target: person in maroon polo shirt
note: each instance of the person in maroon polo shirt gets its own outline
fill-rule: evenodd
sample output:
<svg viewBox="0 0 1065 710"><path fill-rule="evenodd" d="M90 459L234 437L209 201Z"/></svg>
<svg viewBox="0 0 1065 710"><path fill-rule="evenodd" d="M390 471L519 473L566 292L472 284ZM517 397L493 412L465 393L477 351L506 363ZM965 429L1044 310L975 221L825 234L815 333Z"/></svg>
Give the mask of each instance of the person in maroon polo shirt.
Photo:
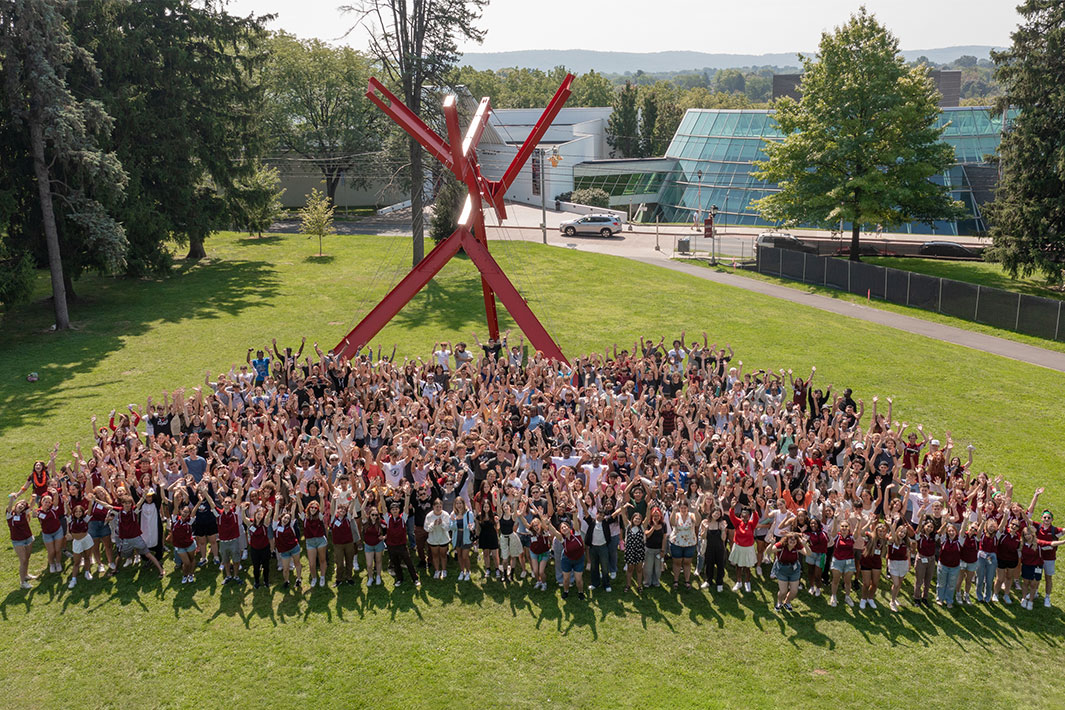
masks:
<svg viewBox="0 0 1065 710"><path fill-rule="evenodd" d="M416 587L420 587L421 583L413 564L407 542L406 522L410 499L410 481L404 481L402 488L404 495L402 504L394 499L390 504L389 513L385 522L386 527L385 542L395 577L395 586L400 586L403 581L403 567L406 567Z"/></svg>

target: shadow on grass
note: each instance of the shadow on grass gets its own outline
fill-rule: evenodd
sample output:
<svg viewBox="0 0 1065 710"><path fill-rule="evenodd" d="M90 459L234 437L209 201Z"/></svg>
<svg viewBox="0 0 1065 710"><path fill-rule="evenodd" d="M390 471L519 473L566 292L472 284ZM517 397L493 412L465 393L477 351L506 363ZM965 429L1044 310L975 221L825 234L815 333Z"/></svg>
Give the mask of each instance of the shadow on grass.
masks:
<svg viewBox="0 0 1065 710"><path fill-rule="evenodd" d="M109 354L122 348L127 338L143 334L164 323L235 316L248 308L270 300L277 292L280 282L272 265L264 261L229 259L180 264L169 276L153 281L92 276L77 282L83 298L70 309L75 329L62 333L48 333L53 316L49 300L42 300L9 310L0 318L1 354L8 375L16 375L0 385L0 432L34 421L61 404L58 397L66 380L94 369ZM71 401L92 396L92 388L111 384L103 381L83 386L77 393L62 392L62 406L71 405ZM39 373L38 383L25 382L25 374L32 371Z"/></svg>
<svg viewBox="0 0 1065 710"><path fill-rule="evenodd" d="M329 264L335 262L336 256L324 254L322 255L311 255L304 258L304 262L308 263L325 264Z"/></svg>

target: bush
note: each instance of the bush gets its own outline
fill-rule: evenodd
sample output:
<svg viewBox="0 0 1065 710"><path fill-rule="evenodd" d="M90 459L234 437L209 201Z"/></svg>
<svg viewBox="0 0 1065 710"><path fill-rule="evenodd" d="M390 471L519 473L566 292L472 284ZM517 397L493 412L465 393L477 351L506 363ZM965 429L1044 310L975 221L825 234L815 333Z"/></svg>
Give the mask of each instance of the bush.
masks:
<svg viewBox="0 0 1065 710"><path fill-rule="evenodd" d="M571 201L577 204L595 207L606 208L609 206L609 194L603 190L598 188L587 188L573 191Z"/></svg>
<svg viewBox="0 0 1065 710"><path fill-rule="evenodd" d="M556 195L555 200L557 201L568 202L572 201L573 191L567 191Z"/></svg>
<svg viewBox="0 0 1065 710"><path fill-rule="evenodd" d="M4 242L0 241L0 304L10 306L26 300L30 294L35 273L34 261L27 251L13 251Z"/></svg>

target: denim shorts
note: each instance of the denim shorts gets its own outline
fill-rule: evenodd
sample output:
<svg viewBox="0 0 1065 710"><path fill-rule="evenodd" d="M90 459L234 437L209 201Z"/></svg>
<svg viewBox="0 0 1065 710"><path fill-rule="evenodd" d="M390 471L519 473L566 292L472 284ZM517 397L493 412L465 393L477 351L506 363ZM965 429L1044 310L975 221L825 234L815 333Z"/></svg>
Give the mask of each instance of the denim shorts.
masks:
<svg viewBox="0 0 1065 710"><path fill-rule="evenodd" d="M844 573L850 572L852 573L856 571L855 559L833 559L832 564L832 569Z"/></svg>
<svg viewBox="0 0 1065 710"><path fill-rule="evenodd" d="M112 533L110 525L105 521L91 520L89 523L89 534L94 539L101 539L110 538Z"/></svg>
<svg viewBox="0 0 1065 710"><path fill-rule="evenodd" d="M45 543L52 542L62 539L64 535L62 530L58 530L53 533L42 533L42 539Z"/></svg>
<svg viewBox="0 0 1065 710"><path fill-rule="evenodd" d="M783 564L778 561L774 564L773 573L779 582L793 583L799 581L801 576L801 567L798 562L787 564Z"/></svg>
<svg viewBox="0 0 1065 710"><path fill-rule="evenodd" d="M696 551L696 546L680 546L670 543L670 554L673 559L690 559L695 557Z"/></svg>
<svg viewBox="0 0 1065 710"><path fill-rule="evenodd" d="M182 548L176 547L174 549L175 555L182 553L191 556L198 550L197 545L194 540L191 545L187 547Z"/></svg>
<svg viewBox="0 0 1065 710"><path fill-rule="evenodd" d="M283 552L278 552L278 556L282 559L286 559L294 557L298 557L301 551L299 544L287 551Z"/></svg>
<svg viewBox="0 0 1065 710"><path fill-rule="evenodd" d="M30 537L24 540L12 541L12 545L16 548L25 546L29 546L33 543L35 538L31 535Z"/></svg>
<svg viewBox="0 0 1065 710"><path fill-rule="evenodd" d="M968 572L976 572L978 568L979 564L977 561L971 562L966 562L962 561L960 564L960 570Z"/></svg>
<svg viewBox="0 0 1065 710"><path fill-rule="evenodd" d="M308 550L322 548L326 547L327 543L327 539L323 536L306 538L305 543Z"/></svg>
<svg viewBox="0 0 1065 710"><path fill-rule="evenodd" d="M543 562L549 559L551 554L549 550L548 552L540 553L530 552L532 559L538 562Z"/></svg>
<svg viewBox="0 0 1065 710"><path fill-rule="evenodd" d="M824 568L827 557L827 553L811 553L813 554L803 556L806 564L815 566L822 569Z"/></svg>
<svg viewBox="0 0 1065 710"><path fill-rule="evenodd" d="M370 553L378 553L383 552L385 546L383 541L373 545L366 544L364 547L365 552Z"/></svg>
<svg viewBox="0 0 1065 710"><path fill-rule="evenodd" d="M565 555L562 555L561 562L561 568L563 573L578 573L583 572L585 560L585 556L583 554L578 560L572 560Z"/></svg>

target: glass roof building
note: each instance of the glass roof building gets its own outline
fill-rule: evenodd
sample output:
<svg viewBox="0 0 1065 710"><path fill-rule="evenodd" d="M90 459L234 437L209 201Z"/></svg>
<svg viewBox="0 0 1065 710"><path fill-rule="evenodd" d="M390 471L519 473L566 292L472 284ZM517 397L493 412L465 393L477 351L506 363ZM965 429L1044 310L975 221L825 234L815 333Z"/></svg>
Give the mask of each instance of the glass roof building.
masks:
<svg viewBox="0 0 1065 710"><path fill-rule="evenodd" d="M643 221L688 222L704 217L713 205L719 206L719 224L747 226L768 226L750 203L778 189L775 185L755 179L753 160L764 160L763 141L783 138L769 110L690 109L686 112L663 159L591 161L574 166L574 187L599 187L611 194L611 206L644 205ZM968 214L961 220L930 224L916 223L891 226L891 230L923 234L959 235L981 233L986 229L979 206L991 198L998 171L986 158L996 151L1000 138L1002 116L992 116L985 107L952 107L942 109L938 124L946 126L942 139L955 147L957 163L932 180L950 186L952 195L966 206ZM657 195L648 194L657 186Z"/></svg>

